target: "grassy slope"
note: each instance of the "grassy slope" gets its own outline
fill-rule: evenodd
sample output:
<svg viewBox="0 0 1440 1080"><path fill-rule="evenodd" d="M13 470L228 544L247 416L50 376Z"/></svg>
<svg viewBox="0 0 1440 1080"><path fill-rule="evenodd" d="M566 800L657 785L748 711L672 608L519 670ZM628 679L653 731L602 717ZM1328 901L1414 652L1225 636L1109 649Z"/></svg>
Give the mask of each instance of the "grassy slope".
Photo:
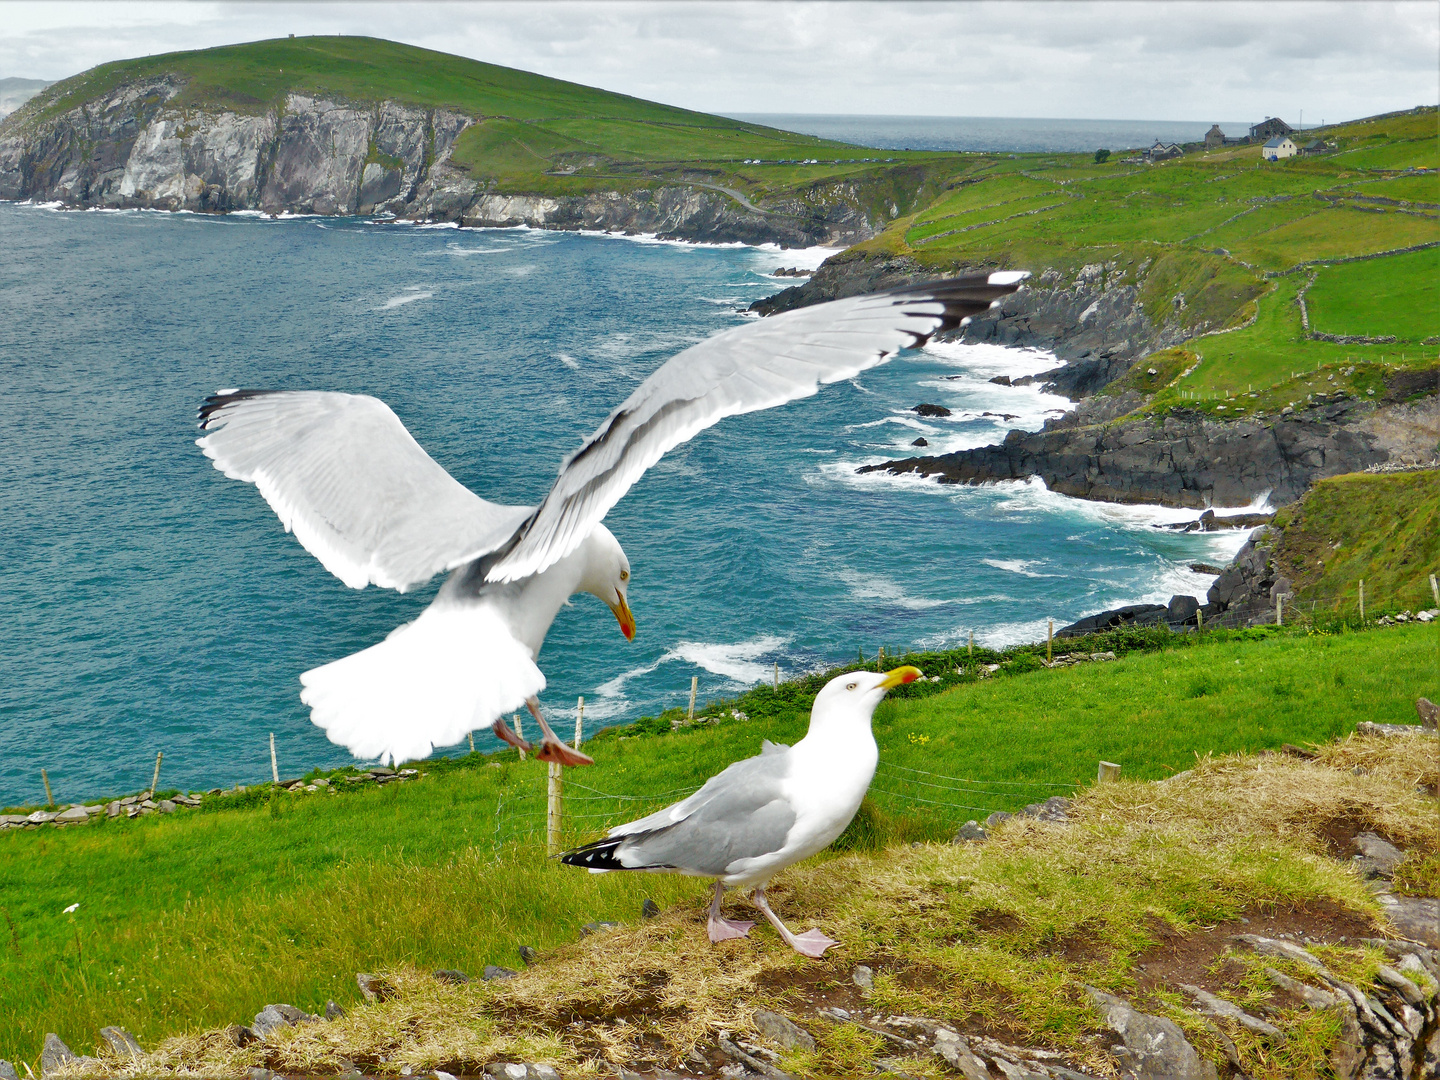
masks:
<svg viewBox="0 0 1440 1080"><path fill-rule="evenodd" d="M1350 474L1316 482L1299 502L1279 512L1274 523L1283 529L1283 538L1276 549L1276 560L1291 579L1301 600L1317 600L1338 611L1353 612L1358 608L1358 580L1366 580L1367 613L1385 608L1418 610L1436 606L1427 578L1440 573L1440 471L1429 471L1384 475Z"/></svg>
<svg viewBox="0 0 1440 1080"><path fill-rule="evenodd" d="M845 144L678 108L513 69L378 39L340 36L269 40L211 49L164 54L103 65L56 84L6 120L11 129L34 124L94 98L122 84L169 73L186 81L174 105L253 112L276 109L290 93L325 95L356 102L391 100L426 108L448 108L483 120L460 135L451 162L508 191L562 193L631 187L666 179L710 179L757 195L802 195L811 184L836 178L876 184L891 166L920 164L926 171L952 156L868 151ZM741 165L746 158L764 160L767 165ZM823 159L824 164L798 165L808 159Z"/></svg>
<svg viewBox="0 0 1440 1080"><path fill-rule="evenodd" d="M665 877L587 876L545 861L534 839L543 822L543 767L533 762L489 766L479 758L431 765L423 782L310 797L252 791L229 806L159 818L0 834L0 889L10 942L0 941L0 1013L20 1019L0 1027L0 1057L32 1058L45 1031L57 1031L84 1050L101 1024L120 1023L152 1042L165 1032L245 1021L267 1001L286 1000L315 1011L328 999L355 1001L354 971L396 967L480 969L486 963L514 964L516 946L559 947L592 918L633 919L643 896L696 911L703 884ZM935 696L886 703L876 716L883 762L865 822L872 836L940 838L962 821L1089 782L1099 758L1122 762L1128 776L1153 779L1190 766L1199 755L1331 739L1363 719L1404 723L1418 694L1436 695L1437 634L1432 626L1317 637L1222 632L1201 648L1179 638L1172 649L1084 667L964 682ZM762 736L791 741L802 733L809 690L754 691L741 703L752 716L656 738L613 733L595 742L596 767L567 774L572 836L591 836L619 814L638 815L653 802L583 801L593 791L641 795L683 791L737 757L753 753Z"/></svg>
<svg viewBox="0 0 1440 1080"><path fill-rule="evenodd" d="M1256 147L1197 153L1149 168L1119 161L1097 165L1085 155L970 155L947 193L858 250L909 256L935 268L1002 264L1071 274L1085 264L1115 262L1120 283L1143 281L1142 299L1152 318L1196 331L1186 348L1204 361L1187 376L1176 378L1164 403L1214 410L1229 394L1257 393L1242 412L1301 402L1310 392L1342 388L1359 395L1379 385L1386 370L1436 364L1436 348L1419 344L1440 334L1440 306L1434 302L1435 250L1319 269L1312 292L1312 328L1331 333L1397 336L1396 345L1343 346L1306 339L1294 296L1310 276L1304 265L1440 241L1440 176L1405 174L1407 168L1440 166L1435 109L1327 129L1340 151L1321 157L1262 164ZM1259 318L1251 327L1217 336L1214 331L1243 324L1258 308ZM1177 293L1185 298L1184 310L1175 310Z"/></svg>

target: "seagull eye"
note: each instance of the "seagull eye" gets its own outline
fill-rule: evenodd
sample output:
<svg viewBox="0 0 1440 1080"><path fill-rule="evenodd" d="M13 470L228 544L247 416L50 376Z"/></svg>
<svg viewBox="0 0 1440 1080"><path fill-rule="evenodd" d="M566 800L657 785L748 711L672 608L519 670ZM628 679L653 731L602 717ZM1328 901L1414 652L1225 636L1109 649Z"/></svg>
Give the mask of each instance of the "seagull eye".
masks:
<svg viewBox="0 0 1440 1080"><path fill-rule="evenodd" d="M857 688L858 684L859 683L853 682L846 686L846 690L853 690Z"/></svg>
<svg viewBox="0 0 1440 1080"><path fill-rule="evenodd" d="M622 570L619 575L621 581L625 581L629 579L630 574L628 570Z"/></svg>

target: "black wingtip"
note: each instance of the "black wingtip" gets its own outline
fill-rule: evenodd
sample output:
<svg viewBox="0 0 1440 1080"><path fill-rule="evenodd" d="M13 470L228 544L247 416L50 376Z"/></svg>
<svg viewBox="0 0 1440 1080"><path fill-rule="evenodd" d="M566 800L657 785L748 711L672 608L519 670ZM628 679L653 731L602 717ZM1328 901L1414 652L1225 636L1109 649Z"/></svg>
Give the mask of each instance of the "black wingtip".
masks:
<svg viewBox="0 0 1440 1080"><path fill-rule="evenodd" d="M618 837L599 840L564 853L559 856L561 863L587 869L620 870L630 869L619 862L615 855L616 850L626 837Z"/></svg>
<svg viewBox="0 0 1440 1080"><path fill-rule="evenodd" d="M219 411L236 402L256 398L276 391L261 389L236 389L216 393L207 397L199 407L197 416L199 429L206 430L210 421Z"/></svg>
<svg viewBox="0 0 1440 1080"><path fill-rule="evenodd" d="M1029 275L1027 271L1012 280L995 281L995 277L1008 278L1010 273L978 275L928 281L889 289L879 294L892 297L897 305L913 302L940 302L943 306L939 324L928 332L908 331L914 339L911 348L921 347L937 334L957 329L976 316L988 310L1002 299L1021 289ZM923 318L934 318L933 313L924 313Z"/></svg>

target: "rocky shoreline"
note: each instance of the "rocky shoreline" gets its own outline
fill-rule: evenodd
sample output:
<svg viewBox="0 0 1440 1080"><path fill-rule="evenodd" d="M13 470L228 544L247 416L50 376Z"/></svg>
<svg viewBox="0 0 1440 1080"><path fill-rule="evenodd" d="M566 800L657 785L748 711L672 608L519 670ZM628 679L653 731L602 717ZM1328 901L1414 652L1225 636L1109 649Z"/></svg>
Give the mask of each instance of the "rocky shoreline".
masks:
<svg viewBox="0 0 1440 1080"><path fill-rule="evenodd" d="M784 247L843 246L871 237L884 225L867 207L862 182L830 183L764 207L701 178L624 185L627 189L568 196L502 192L491 182L474 178L451 158L457 138L478 119L452 110L419 108L392 101L354 102L290 93L279 107L266 111L181 108L170 103L185 87L179 77L163 76L122 84L97 99L35 123L21 110L0 123L0 200L56 202L78 208L138 208L205 213L256 211L268 214L373 215L480 226L530 226L549 229L618 231L700 242L776 243Z"/></svg>

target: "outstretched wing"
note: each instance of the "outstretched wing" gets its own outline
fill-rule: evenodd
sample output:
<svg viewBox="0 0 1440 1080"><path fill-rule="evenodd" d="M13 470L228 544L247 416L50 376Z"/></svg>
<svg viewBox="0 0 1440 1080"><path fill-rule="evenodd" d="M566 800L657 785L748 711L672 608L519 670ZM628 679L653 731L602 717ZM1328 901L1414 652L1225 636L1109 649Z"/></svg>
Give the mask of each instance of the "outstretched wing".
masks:
<svg viewBox="0 0 1440 1080"><path fill-rule="evenodd" d="M533 510L491 503L469 491L426 454L387 405L373 397L330 392L238 390L208 397L198 413L203 436L196 443L227 477L254 483L285 526L332 574L354 589L373 583L403 592L437 574L505 545Z"/></svg>
<svg viewBox="0 0 1440 1080"><path fill-rule="evenodd" d="M497 559L487 575L490 581L511 581L537 573L573 551L642 474L667 451L725 417L769 408L816 393L820 385L845 379L885 361L902 348L922 346L934 333L960 325L1016 290L1026 273L1006 273L933 282L829 302L772 316L720 333L674 356L647 378L562 467L556 482L513 546Z"/></svg>

